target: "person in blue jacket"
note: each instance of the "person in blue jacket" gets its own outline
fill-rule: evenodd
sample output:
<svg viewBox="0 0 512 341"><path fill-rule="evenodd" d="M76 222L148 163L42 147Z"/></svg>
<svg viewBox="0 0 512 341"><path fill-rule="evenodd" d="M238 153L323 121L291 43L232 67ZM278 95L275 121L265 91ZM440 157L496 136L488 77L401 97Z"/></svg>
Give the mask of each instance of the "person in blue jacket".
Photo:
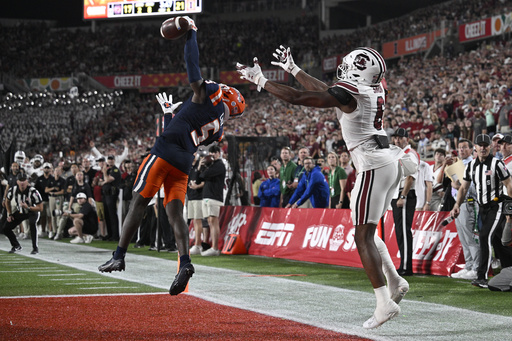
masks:
<svg viewBox="0 0 512 341"><path fill-rule="evenodd" d="M304 203L308 199L310 198L313 208L329 208L330 193L329 186L319 166L315 166L314 160L310 157L306 157L303 162L304 164L304 168L306 172L299 182L298 186L291 199L286 207L296 208Z"/></svg>
<svg viewBox="0 0 512 341"><path fill-rule="evenodd" d="M260 198L260 207L279 207L280 197L280 179L276 177L277 170L273 165L267 166L267 171L268 179L261 183L258 193L258 197Z"/></svg>

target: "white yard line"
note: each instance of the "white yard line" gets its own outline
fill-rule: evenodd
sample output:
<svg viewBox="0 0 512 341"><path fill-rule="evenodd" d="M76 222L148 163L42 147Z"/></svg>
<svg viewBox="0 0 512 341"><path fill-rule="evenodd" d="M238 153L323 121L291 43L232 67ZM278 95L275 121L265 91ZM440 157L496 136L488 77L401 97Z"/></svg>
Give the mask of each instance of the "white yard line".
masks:
<svg viewBox="0 0 512 341"><path fill-rule="evenodd" d="M339 332L356 335L376 340L465 340L504 340L510 338L509 328L512 323L512 317L480 313L438 304L425 303L404 299L401 303L402 315L375 330L369 331L362 328L362 323L373 314L375 299L373 294L296 281L281 277L251 277L246 273L224 269L195 265L196 271L190 282L190 295L217 303L296 321ZM97 267L111 257L111 251L80 245L57 243L42 239L40 243L40 254L33 256L22 250L22 255L97 273ZM167 290L176 273L177 262L128 253L126 260L126 271L120 273L104 274L108 277L140 283ZM1 243L0 249L6 251L10 249L6 243ZM25 250L31 248L28 242Z"/></svg>

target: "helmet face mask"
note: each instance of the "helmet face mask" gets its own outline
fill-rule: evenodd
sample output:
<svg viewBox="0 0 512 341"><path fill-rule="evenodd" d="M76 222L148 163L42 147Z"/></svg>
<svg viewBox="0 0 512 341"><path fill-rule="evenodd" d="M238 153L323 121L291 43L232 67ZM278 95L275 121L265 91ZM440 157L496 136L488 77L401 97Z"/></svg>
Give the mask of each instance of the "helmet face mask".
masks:
<svg viewBox="0 0 512 341"><path fill-rule="evenodd" d="M222 84L220 84L222 92L222 99L225 109L225 113L229 115L229 118L237 118L242 116L244 112L245 108L245 99L238 90L232 87Z"/></svg>
<svg viewBox="0 0 512 341"><path fill-rule="evenodd" d="M354 50L344 57L342 63L338 66L337 73L337 77L341 80L352 81L362 85L371 86L378 86L382 80L386 71L386 65L384 60L378 52L370 48L362 47Z"/></svg>

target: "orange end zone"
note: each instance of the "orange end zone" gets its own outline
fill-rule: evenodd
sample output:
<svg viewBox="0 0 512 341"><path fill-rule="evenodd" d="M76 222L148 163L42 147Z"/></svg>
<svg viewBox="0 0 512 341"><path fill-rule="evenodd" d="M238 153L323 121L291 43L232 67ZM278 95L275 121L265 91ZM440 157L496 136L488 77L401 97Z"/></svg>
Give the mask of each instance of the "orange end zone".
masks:
<svg viewBox="0 0 512 341"><path fill-rule="evenodd" d="M20 298L0 298L0 334L2 340L27 340L31 339L52 340L189 340L362 340L366 339L339 333L283 319L217 304L184 294L173 297L167 294L138 295Z"/></svg>

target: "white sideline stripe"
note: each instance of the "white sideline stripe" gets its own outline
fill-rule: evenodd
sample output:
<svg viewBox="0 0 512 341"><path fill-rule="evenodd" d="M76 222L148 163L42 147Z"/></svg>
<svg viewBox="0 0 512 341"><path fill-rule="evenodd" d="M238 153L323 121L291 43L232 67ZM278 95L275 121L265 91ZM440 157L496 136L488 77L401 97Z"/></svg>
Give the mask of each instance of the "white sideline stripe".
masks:
<svg viewBox="0 0 512 341"><path fill-rule="evenodd" d="M0 273L17 273L34 272L48 272L51 270L45 270L41 271L37 270L8 270L4 271L0 271ZM55 268L52 268L54 269L50 271L68 271L66 270L55 270ZM54 274L57 275L64 275L62 274ZM37 275L40 276L45 276L43 275Z"/></svg>
<svg viewBox="0 0 512 341"><path fill-rule="evenodd" d="M81 288L77 288L80 290L90 290L107 289L122 289L120 288L126 289L130 289L137 288L137 286L113 286L109 287L107 286L105 287L99 287Z"/></svg>
<svg viewBox="0 0 512 341"><path fill-rule="evenodd" d="M38 274L37 276L45 277L60 276L86 276L85 274L81 273L74 273L66 274L63 273L59 274ZM69 271L67 270L57 270L60 271Z"/></svg>
<svg viewBox="0 0 512 341"><path fill-rule="evenodd" d="M373 293L362 292L303 282L281 277L243 277L246 273L219 268L195 265L196 272L190 282L190 295L216 303L295 321L326 329L376 340L419 341L427 340L444 341L463 341L479 339L492 340L510 340L510 332L508 326L512 325L512 317L483 313L442 305L404 299L401 303L402 313L396 318L375 330L364 330L361 325L373 314L375 306L375 297ZM80 244L75 245L62 243L56 249L54 241L40 240L40 255L25 255L29 258L35 258L85 271L99 274L97 267L111 257L111 251ZM167 290L176 273L177 262L158 258L128 253L126 257L126 271L103 275L110 278L129 281ZM30 247L30 242L22 241L22 246ZM413 286L408 295L415 295ZM7 250L6 246L2 244L0 250Z"/></svg>
<svg viewBox="0 0 512 341"><path fill-rule="evenodd" d="M51 278L50 281L70 281L74 280L87 281L93 281L98 279L96 278Z"/></svg>
<svg viewBox="0 0 512 341"><path fill-rule="evenodd" d="M99 284L116 284L120 282L104 282L98 281L100 282L79 282L65 283L62 284L66 285L82 285Z"/></svg>

